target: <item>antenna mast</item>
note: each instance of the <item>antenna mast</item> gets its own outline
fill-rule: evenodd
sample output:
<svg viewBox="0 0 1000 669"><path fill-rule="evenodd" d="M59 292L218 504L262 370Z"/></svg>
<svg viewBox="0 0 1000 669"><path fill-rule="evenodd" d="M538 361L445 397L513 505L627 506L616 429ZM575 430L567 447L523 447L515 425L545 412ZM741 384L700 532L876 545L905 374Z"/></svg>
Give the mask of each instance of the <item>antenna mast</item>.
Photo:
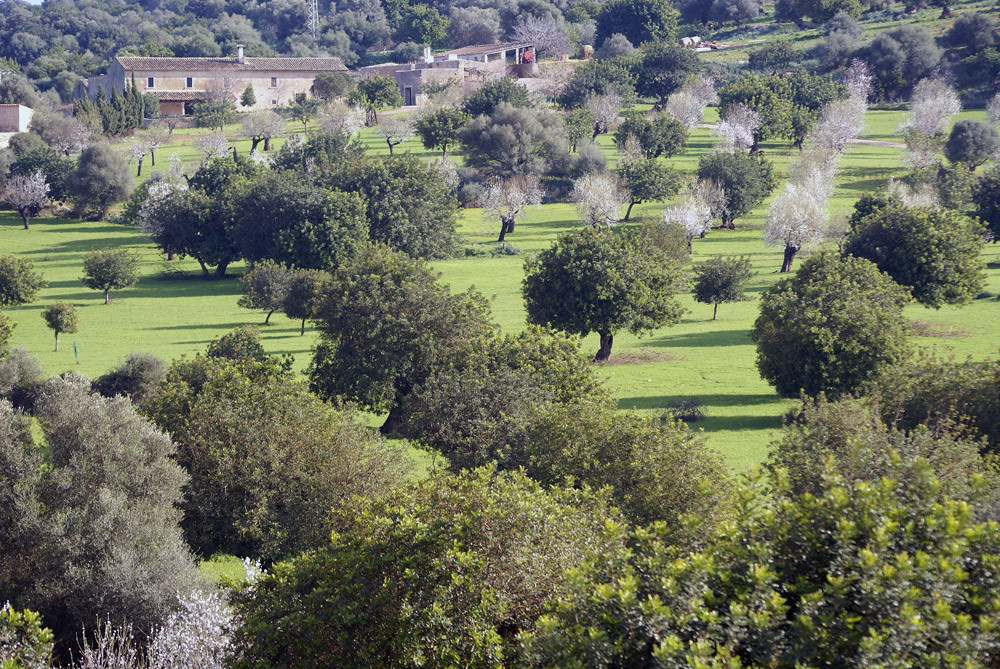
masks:
<svg viewBox="0 0 1000 669"><path fill-rule="evenodd" d="M319 21L319 17L318 0L309 0L310 14L309 25L312 36L315 40L317 36Z"/></svg>

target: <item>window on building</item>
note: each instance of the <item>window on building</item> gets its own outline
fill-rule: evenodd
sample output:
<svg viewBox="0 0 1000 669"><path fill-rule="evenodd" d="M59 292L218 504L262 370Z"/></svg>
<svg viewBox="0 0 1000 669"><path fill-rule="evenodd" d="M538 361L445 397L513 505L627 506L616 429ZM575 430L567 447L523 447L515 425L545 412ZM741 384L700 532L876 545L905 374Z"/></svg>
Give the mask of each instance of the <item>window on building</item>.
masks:
<svg viewBox="0 0 1000 669"><path fill-rule="evenodd" d="M191 77L187 77L186 80L186 87L189 88L193 87L193 78Z"/></svg>
<svg viewBox="0 0 1000 669"><path fill-rule="evenodd" d="M270 86L273 87L277 87L278 78L276 77L271 77L270 80Z"/></svg>
<svg viewBox="0 0 1000 669"><path fill-rule="evenodd" d="M147 80L147 88L153 88L154 86L154 77L148 77Z"/></svg>

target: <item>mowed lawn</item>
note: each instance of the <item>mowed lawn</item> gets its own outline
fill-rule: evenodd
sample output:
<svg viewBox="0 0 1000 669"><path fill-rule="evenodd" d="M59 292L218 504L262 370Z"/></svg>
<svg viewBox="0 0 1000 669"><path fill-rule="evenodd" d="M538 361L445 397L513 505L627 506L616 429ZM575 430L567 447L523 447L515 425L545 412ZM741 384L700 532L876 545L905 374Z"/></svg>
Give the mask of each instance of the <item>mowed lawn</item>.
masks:
<svg viewBox="0 0 1000 669"><path fill-rule="evenodd" d="M236 280L204 281L194 260L167 262L137 230L103 222L93 223L62 219L36 219L27 232L14 214L0 214L0 252L20 254L32 259L51 283L35 303L6 311L17 325L13 341L38 357L48 374L74 370L93 377L104 372L131 351L150 351L168 360L203 351L208 342L239 324L262 324L264 314L236 307L240 287ZM697 304L688 293L680 298L689 310L680 324L638 338L622 331L616 335L612 361L598 368L618 396L620 408L658 414L671 402L697 398L708 417L694 424L736 470L761 461L792 402L779 398L759 376L754 365L754 348L747 335L759 308L755 300L720 307L718 320L711 321L711 306ZM522 255L482 255L433 263L444 281L459 291L473 285L491 299L494 316L506 331L524 327L524 310L520 290L525 255L548 247L558 235L580 224L575 209L569 204L548 204L527 213L507 242L522 249ZM906 316L916 323L914 343L980 359L996 354L1000 341L1000 301L982 298L965 307L931 310L911 305ZM768 248L760 241L766 203L738 223L736 231L714 231L694 244L693 264L715 255L749 255L757 272L748 290L752 298L779 279L780 249ZM852 145L843 160L831 208L831 217L842 222L859 196L904 173L898 148L867 144ZM115 294L111 305L80 282L83 256L90 249L125 246L142 255L142 277L138 285ZM316 339L313 331L300 338L297 324L277 313L260 333L269 352L293 354L298 368L304 370ZM53 337L40 318L41 308L58 299L71 301L79 308L80 332L63 336L59 353L53 352ZM481 210L471 209L462 212L460 232L466 237L466 246L491 251L498 231L496 222L484 220ZM686 175L694 172L699 157L712 148L709 129L693 131L686 153L668 160ZM868 113L868 138L898 143L894 131L905 111L873 111ZM198 160L186 132L158 152L157 170L167 167L166 157L176 151L189 160ZM762 147L783 180L796 153L779 142ZM1000 292L1000 247L992 244L986 251L990 292ZM633 218L659 219L662 203L635 206ZM385 153L385 144L367 129L362 138L373 152ZM414 139L395 149L430 156ZM612 138L602 136L599 141L612 163L616 159ZM597 338L594 334L581 342L586 353L596 352ZM715 109L707 110L705 122L715 121ZM230 272L241 273L245 267L236 263ZM962 116L983 117L981 110ZM74 354L74 341L80 354L78 364Z"/></svg>

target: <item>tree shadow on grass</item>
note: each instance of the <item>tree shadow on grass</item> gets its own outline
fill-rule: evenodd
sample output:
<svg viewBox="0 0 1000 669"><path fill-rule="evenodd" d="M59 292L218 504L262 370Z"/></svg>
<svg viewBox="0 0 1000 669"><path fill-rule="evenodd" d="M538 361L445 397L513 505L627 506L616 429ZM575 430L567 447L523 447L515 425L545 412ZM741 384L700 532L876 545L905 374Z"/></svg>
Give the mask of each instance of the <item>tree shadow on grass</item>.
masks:
<svg viewBox="0 0 1000 669"><path fill-rule="evenodd" d="M142 241L136 238L118 237L102 237L98 238L92 237L88 234L86 238L49 245L39 248L24 251L23 255L35 255L56 256L64 254L82 254L93 250L123 247L134 247ZM80 234L78 230L74 234ZM93 231L88 229L88 233Z"/></svg>
<svg viewBox="0 0 1000 669"><path fill-rule="evenodd" d="M771 416L747 416L749 415L708 417L690 424L693 428L700 429L707 433L722 431L732 431L778 429L782 427L782 414Z"/></svg>
<svg viewBox="0 0 1000 669"><path fill-rule="evenodd" d="M254 325L253 323L237 322L231 322L229 323L204 323L176 325L166 325L144 328L142 329L161 331L188 330L223 330L230 331L236 327L246 325ZM174 342L177 343L200 343L196 341L194 342Z"/></svg>
<svg viewBox="0 0 1000 669"><path fill-rule="evenodd" d="M749 330L720 330L715 331L675 335L667 335L648 340L643 345L655 347L709 347L750 345Z"/></svg>
<svg viewBox="0 0 1000 669"><path fill-rule="evenodd" d="M711 417L711 407L731 407L738 406L743 407L764 405L774 403L782 399L776 394L686 394L680 395L640 396L620 398L618 402L618 410L641 409L665 409L668 405L693 399L697 399L706 412Z"/></svg>

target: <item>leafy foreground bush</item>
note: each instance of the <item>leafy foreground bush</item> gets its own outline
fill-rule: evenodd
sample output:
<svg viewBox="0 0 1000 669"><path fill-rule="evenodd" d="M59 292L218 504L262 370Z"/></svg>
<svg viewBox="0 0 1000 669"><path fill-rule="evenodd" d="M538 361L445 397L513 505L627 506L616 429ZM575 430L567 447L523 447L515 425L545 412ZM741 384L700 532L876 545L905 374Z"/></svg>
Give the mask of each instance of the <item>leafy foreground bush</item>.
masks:
<svg viewBox="0 0 1000 669"><path fill-rule="evenodd" d="M403 494L377 500L359 499L334 511L336 525L344 529L332 535L331 544L279 565L236 599L236 613L243 622L236 635L237 667L377 666L382 667L505 667L516 633L531 626L549 599L568 583L567 569L606 554L621 553L623 533L602 495L570 490L545 491L522 474L481 469L459 475L437 474Z"/></svg>
<svg viewBox="0 0 1000 669"><path fill-rule="evenodd" d="M181 488L187 477L173 459L176 450L169 438L137 413L126 398L107 399L90 393L90 382L75 374L47 381L34 408L48 448L45 452L32 438L26 419L0 399L0 528L0 592L14 603L42 613L45 625L51 627L62 651L98 618L116 624L128 621L145 634L159 624L175 605L178 594L188 592L200 582L192 557L179 531Z"/></svg>
<svg viewBox="0 0 1000 669"><path fill-rule="evenodd" d="M183 527L189 543L203 556L222 551L270 562L325 543L329 530L327 515L330 507L354 496L364 497L384 493L400 484L409 470L409 461L399 447L390 445L359 422L351 411L336 409L318 399L277 360L202 356L175 362L163 384L144 406L144 410L178 441L177 461L191 474L185 489Z"/></svg>
<svg viewBox="0 0 1000 669"><path fill-rule="evenodd" d="M1000 599L995 595L1000 584L1000 531L995 524L975 521L968 503L945 498L928 464L918 460L910 464L906 486L891 478L849 481L837 473L833 458L811 494L793 494L788 477L779 469L767 478L753 474L738 488L735 517L701 548L689 552L668 550L655 527L635 531L633 550L603 555L572 575L569 591L560 594L532 633L522 636L525 663L534 667L881 666L989 667L1000 661Z"/></svg>

